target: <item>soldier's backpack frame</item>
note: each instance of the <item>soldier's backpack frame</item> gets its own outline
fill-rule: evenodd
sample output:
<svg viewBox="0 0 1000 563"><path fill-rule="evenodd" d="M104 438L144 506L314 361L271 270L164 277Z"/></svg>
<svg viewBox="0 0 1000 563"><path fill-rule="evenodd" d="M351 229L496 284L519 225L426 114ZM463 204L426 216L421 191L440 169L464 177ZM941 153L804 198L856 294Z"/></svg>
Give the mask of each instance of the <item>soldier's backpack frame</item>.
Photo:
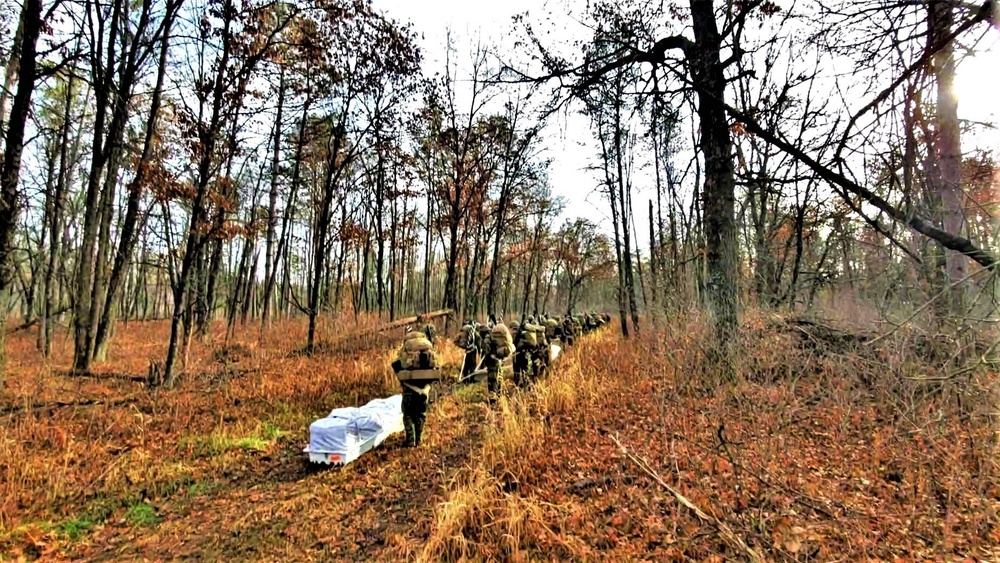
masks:
<svg viewBox="0 0 1000 563"><path fill-rule="evenodd" d="M439 368L431 369L403 369L397 372L396 376L399 381L403 383L408 383L414 385L423 385L437 382L442 379L442 374Z"/></svg>

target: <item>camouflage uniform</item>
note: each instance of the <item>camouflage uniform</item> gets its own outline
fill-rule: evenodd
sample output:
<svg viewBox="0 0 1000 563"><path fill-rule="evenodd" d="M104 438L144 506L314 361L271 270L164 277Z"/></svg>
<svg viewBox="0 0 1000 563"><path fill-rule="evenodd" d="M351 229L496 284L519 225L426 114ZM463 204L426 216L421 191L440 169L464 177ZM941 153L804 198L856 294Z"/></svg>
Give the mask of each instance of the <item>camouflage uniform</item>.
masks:
<svg viewBox="0 0 1000 563"><path fill-rule="evenodd" d="M567 346L572 346L574 343L574 333L572 317L568 316L562 320L562 341Z"/></svg>
<svg viewBox="0 0 1000 563"><path fill-rule="evenodd" d="M430 383L420 385L402 381L402 396L401 407L406 438L405 447L415 447L420 445L427 413L430 391ZM393 369L398 372L400 367L398 359L393 365ZM420 327L419 323L414 327L408 327L406 332L411 332ZM429 333L427 339L431 339Z"/></svg>
<svg viewBox="0 0 1000 563"><path fill-rule="evenodd" d="M480 344L477 329L471 322L466 321L461 328L462 331L469 331L466 344L464 349L466 351L463 363L461 375L461 380L465 382L471 382L473 378L468 376L478 368L479 362L479 350Z"/></svg>
<svg viewBox="0 0 1000 563"><path fill-rule="evenodd" d="M536 381L544 376L548 367L549 359L549 343L543 329L538 335L539 340L537 345L531 350L532 360L532 381Z"/></svg>
<svg viewBox="0 0 1000 563"><path fill-rule="evenodd" d="M494 401L496 397L500 392L502 388L503 374L503 359L496 356L496 345L491 338L486 343L484 347L484 364L487 370L487 386L490 397L490 402Z"/></svg>
<svg viewBox="0 0 1000 563"><path fill-rule="evenodd" d="M403 382L402 401L402 407L404 427L406 434L406 447L418 447L421 443L428 405L430 384L420 387Z"/></svg>
<svg viewBox="0 0 1000 563"><path fill-rule="evenodd" d="M512 333L515 345L515 354L512 362L513 380L515 385L520 386L524 385L530 375L531 364L530 359L530 352L527 348L527 344L524 339L525 332L522 328L529 322L526 318L519 326L516 322L511 324Z"/></svg>
<svg viewBox="0 0 1000 563"><path fill-rule="evenodd" d="M535 324L535 316L527 316L521 326L518 337L515 341L516 351L514 360L515 382L520 386L525 386L538 379L544 371L548 358L548 347L543 327ZM528 341L528 334L529 330L535 334L536 344L531 346Z"/></svg>

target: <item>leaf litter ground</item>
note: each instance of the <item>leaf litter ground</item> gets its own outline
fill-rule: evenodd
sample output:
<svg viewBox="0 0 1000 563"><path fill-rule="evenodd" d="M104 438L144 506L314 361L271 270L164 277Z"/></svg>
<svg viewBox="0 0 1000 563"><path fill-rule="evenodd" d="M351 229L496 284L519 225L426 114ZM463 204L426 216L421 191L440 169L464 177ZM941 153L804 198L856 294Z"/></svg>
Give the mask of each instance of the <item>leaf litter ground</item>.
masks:
<svg viewBox="0 0 1000 563"><path fill-rule="evenodd" d="M977 454L987 429L939 415L932 400L917 403L903 416L828 364L825 376L752 381L715 388L697 384L699 326L624 343L608 329L571 350L546 381L512 399L500 414L486 405L479 386L446 386L431 409L425 446L408 451L397 436L345 468L317 470L302 461L308 423L334 408L394 393L397 386L387 366L394 343L386 337L309 356L294 352L304 329L297 324L278 327L259 345L254 332L224 345L194 344L185 378L177 391L148 390L134 379L161 350L166 327L157 323L132 323L117 336L120 348L95 377L67 376L68 342L45 364L27 334L12 338L0 449L0 554L9 559L123 560L185 558L241 560L399 560L403 559L622 560L744 559L747 555L723 540L715 528L692 515L616 447L612 436L700 509L727 525L752 549L771 560L881 559L892 560L991 558L990 547L998 543L998 494L991 457ZM759 373L779 348L790 345L768 334L747 353ZM455 510L463 491L491 499L478 509ZM459 352L446 344L444 353L452 367L458 364Z"/></svg>

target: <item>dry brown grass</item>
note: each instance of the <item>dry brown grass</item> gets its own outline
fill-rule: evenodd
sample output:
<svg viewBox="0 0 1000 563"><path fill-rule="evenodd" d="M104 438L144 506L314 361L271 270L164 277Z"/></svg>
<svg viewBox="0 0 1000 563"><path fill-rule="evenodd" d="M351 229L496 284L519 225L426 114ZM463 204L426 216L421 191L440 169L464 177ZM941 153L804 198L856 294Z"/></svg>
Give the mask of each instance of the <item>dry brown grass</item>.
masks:
<svg viewBox="0 0 1000 563"><path fill-rule="evenodd" d="M569 559L576 560L661 560L741 557L723 547L714 532L683 510L615 450L603 433L613 433L698 506L714 515L769 559L903 558L973 554L990 557L989 546L1000 540L1000 488L991 420L996 408L996 374L980 365L960 381L934 381L956 368L953 361L934 362L912 346L914 330L907 328L870 346L833 333L832 342L813 342L776 314L749 310L733 363L736 380L723 379L712 359L710 331L699 315L682 316L660 326L661 336L623 342L609 332L593 336L582 353L580 347L565 356L553 375L526 394L517 394L494 410L476 462L452 482L446 501L438 506L431 534L418 554L424 561ZM873 329L859 322L842 325L844 334Z"/></svg>
<svg viewBox="0 0 1000 563"><path fill-rule="evenodd" d="M164 352L168 327L165 322L133 323L120 329L105 363L98 366L91 377L70 376L71 342L60 334L51 360L44 360L34 348L33 335L20 334L8 340L8 376L0 407L8 411L0 417L0 547L26 530L37 529L56 535L64 522L85 519L98 523L144 499L165 496L245 464L247 455L270 451L288 433L301 440L305 426L333 405L354 404L396 392L398 385L388 366L393 335L384 335L385 348L376 352L357 350L308 356L288 351L301 349L305 336L304 322L281 322L260 336L255 327L241 330L228 342L220 325L207 340L194 342L177 390L148 389L140 381L150 359Z"/></svg>
<svg viewBox="0 0 1000 563"><path fill-rule="evenodd" d="M872 346L794 322L785 315L747 310L730 378L720 376L706 323L696 314L674 317L625 342L610 328L565 353L547 379L488 408L481 386L443 386L429 418L427 447L416 450L381 449L345 469L311 473L300 465L307 424L336 406L361 403L399 390L388 366L395 350L392 334L371 339L372 348L330 346L312 357L301 353L305 324L282 323L260 339L255 330L196 343L178 390L151 390L120 376L144 373L148 356L162 352L165 327L134 323L119 333L131 345L115 347L99 378L67 377L68 341L48 364L40 360L27 334L11 339L12 375L4 395L8 406L98 398L112 401L88 406L18 409L0 417L0 552L47 558L157 558L165 549L179 557L242 560L548 560L704 560L739 557L709 527L680 507L612 444L613 434L672 486L771 560L953 559L970 556L990 559L988 546L1000 543L1000 487L995 458L996 373L986 365L942 354L918 327L903 327ZM437 348L449 370L457 371L463 353L442 339ZM849 334L873 330L869 325L820 321Z"/></svg>
<svg viewBox="0 0 1000 563"><path fill-rule="evenodd" d="M601 379L587 375L601 359L592 344L611 340L610 333L604 331L588 337L559 358L547 378L538 382L527 391L518 390L501 398L488 415L482 445L474 463L457 475L450 485L446 500L437 507L434 527L418 554L418 561L489 560L526 561L542 537L546 542L570 545L549 527L548 521L564 511L560 506L543 502L522 490L523 483L531 482L539 455L545 455L547 441L554 438L546 432L546 421L553 416L563 416L586 410L599 393Z"/></svg>

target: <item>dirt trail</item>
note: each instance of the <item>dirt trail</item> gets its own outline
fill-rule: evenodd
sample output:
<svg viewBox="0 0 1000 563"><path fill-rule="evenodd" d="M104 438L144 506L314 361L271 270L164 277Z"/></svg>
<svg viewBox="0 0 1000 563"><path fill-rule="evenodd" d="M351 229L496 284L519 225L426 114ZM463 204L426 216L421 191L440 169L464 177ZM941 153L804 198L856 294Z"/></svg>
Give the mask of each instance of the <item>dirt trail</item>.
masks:
<svg viewBox="0 0 1000 563"><path fill-rule="evenodd" d="M250 560L278 558L284 560L386 560L385 552L405 543L420 542L430 531L436 505L443 501L447 483L454 473L467 465L480 440L487 409L481 389L469 385L453 393L443 394L431 407L424 446L417 449L403 448L401 435L391 437L384 444L345 467L312 466L303 460L301 432L281 439L272 451L246 457L244 465L219 478L216 488L206 492L182 491L155 504L162 521L154 526L138 528L121 521L109 523L68 552L71 557L98 560L180 558Z"/></svg>

